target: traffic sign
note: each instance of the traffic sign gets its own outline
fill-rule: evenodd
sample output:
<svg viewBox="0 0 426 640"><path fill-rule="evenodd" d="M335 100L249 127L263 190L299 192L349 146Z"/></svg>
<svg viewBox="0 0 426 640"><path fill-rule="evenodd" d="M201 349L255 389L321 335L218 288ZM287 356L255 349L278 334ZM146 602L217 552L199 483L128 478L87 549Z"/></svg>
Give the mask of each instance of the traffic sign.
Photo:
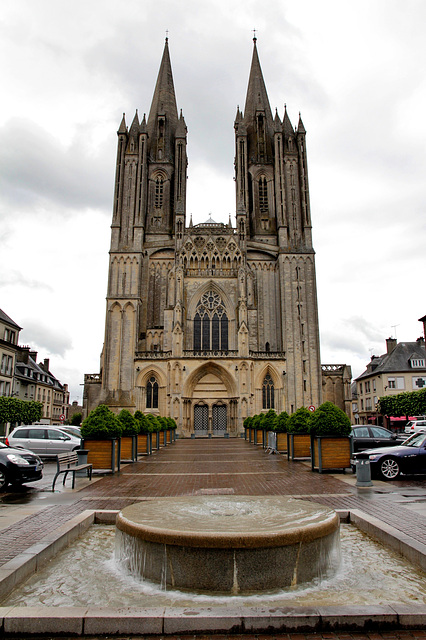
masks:
<svg viewBox="0 0 426 640"><path fill-rule="evenodd" d="M314 405L310 405L308 409L309 409L309 411L313 412L315 411L315 407Z"/></svg>
<svg viewBox="0 0 426 640"><path fill-rule="evenodd" d="M65 415L61 414L63 415L60 415L60 421L63 422L65 421Z"/></svg>

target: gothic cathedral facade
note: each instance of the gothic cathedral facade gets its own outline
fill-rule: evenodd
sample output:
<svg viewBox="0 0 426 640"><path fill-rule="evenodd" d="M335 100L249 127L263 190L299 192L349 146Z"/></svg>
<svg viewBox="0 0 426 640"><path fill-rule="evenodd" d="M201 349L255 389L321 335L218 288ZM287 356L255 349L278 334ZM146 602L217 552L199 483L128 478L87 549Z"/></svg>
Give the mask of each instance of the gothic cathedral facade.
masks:
<svg viewBox="0 0 426 640"><path fill-rule="evenodd" d="M301 406L320 405L322 390L314 248L312 242L305 131L301 118L294 129L285 109L283 120L272 114L254 39L254 47L244 112L237 110L235 125L236 226L209 220L202 224L187 224L186 209L187 171L187 130L184 118L177 109L167 38L148 119L139 120L137 112L129 129L123 117L119 130L109 269L105 333L100 373L85 375L85 412L103 403L117 412L124 408L174 417L180 436L240 434L245 417L269 410L293 412Z"/></svg>

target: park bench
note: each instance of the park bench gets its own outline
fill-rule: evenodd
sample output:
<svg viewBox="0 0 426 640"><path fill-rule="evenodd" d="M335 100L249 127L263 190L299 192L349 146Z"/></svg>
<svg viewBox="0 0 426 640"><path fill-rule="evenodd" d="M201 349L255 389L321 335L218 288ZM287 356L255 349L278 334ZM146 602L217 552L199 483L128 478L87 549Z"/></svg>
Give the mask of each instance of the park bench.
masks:
<svg viewBox="0 0 426 640"><path fill-rule="evenodd" d="M52 491L54 491L56 480L60 474L64 474L63 483L64 486L68 474L72 473L72 487L74 490L75 482L75 473L78 471L87 470L87 475L91 481L92 475L92 464L78 464L78 456L76 452L68 452L66 453L58 454L56 459L57 463L57 471L54 477L52 487Z"/></svg>

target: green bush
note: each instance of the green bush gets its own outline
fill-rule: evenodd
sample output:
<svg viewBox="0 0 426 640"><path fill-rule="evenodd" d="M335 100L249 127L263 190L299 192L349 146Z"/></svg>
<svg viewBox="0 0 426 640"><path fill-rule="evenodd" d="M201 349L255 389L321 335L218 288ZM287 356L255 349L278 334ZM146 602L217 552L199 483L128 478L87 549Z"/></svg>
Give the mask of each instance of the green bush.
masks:
<svg viewBox="0 0 426 640"><path fill-rule="evenodd" d="M328 435L337 436L348 436L351 430L351 422L345 412L331 402L326 402L321 405L316 410L311 416L309 428L311 434L318 436L324 436Z"/></svg>
<svg viewBox="0 0 426 640"><path fill-rule="evenodd" d="M175 420L173 418L169 417L165 419L167 420L169 427L167 427L171 430L177 429L177 425Z"/></svg>
<svg viewBox="0 0 426 640"><path fill-rule="evenodd" d="M157 420L160 424L160 430L164 431L169 429L169 425L167 420L165 417L159 416L158 415Z"/></svg>
<svg viewBox="0 0 426 640"><path fill-rule="evenodd" d="M262 414L262 428L267 431L273 431L277 422L277 417L278 417L276 413L273 409L270 409L266 414Z"/></svg>
<svg viewBox="0 0 426 640"><path fill-rule="evenodd" d="M274 431L278 433L286 433L288 430L289 414L284 411L279 414L278 414L274 427Z"/></svg>
<svg viewBox="0 0 426 640"><path fill-rule="evenodd" d="M261 414L257 414L252 417L251 427L257 430L263 429L262 428L262 418Z"/></svg>
<svg viewBox="0 0 426 640"><path fill-rule="evenodd" d="M151 414L146 414L145 416L148 421L149 421L152 433L153 432L157 432L162 430L162 426L160 422L155 415Z"/></svg>
<svg viewBox="0 0 426 640"><path fill-rule="evenodd" d="M126 436L130 436L137 435L139 431L139 426L138 422L132 414L128 410L124 409L118 414L118 419L122 426L122 434L120 435Z"/></svg>
<svg viewBox="0 0 426 640"><path fill-rule="evenodd" d="M300 407L289 417L287 429L289 433L296 434L305 434L309 432L309 426L311 417L311 413L309 411L306 407Z"/></svg>
<svg viewBox="0 0 426 640"><path fill-rule="evenodd" d="M252 417L248 417L250 416L246 417L243 423L244 428L250 428L252 425Z"/></svg>
<svg viewBox="0 0 426 640"><path fill-rule="evenodd" d="M139 429L139 433L142 434L152 433L153 429L152 428L151 421L147 419L146 415L141 412L139 410L135 412L134 417L136 420L138 424Z"/></svg>
<svg viewBox="0 0 426 640"><path fill-rule="evenodd" d="M99 405L96 409L92 410L88 417L83 422L81 429L81 434L83 438L96 438L98 439L105 438L120 437L122 430L122 426L117 416L105 405Z"/></svg>

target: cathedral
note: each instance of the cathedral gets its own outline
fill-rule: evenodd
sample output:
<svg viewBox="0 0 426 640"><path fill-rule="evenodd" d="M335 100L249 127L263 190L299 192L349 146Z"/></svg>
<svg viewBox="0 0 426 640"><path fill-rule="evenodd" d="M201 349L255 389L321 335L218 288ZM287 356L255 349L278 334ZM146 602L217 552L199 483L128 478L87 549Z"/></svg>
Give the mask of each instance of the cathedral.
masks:
<svg viewBox="0 0 426 640"><path fill-rule="evenodd" d="M255 41L244 110L237 109L235 120L235 223L217 223L212 219L193 225L186 215L187 170L187 127L182 113L178 113L167 38L149 113L140 123L137 112L129 128L123 118L119 128L109 267L105 331L100 373L85 375L84 403L86 413L102 402L117 412L124 408L175 418L180 436L239 435L245 418L272 408L278 413L321 404L322 390L315 266L309 194L305 129L301 117L294 128L285 109L282 119L272 114Z"/></svg>

